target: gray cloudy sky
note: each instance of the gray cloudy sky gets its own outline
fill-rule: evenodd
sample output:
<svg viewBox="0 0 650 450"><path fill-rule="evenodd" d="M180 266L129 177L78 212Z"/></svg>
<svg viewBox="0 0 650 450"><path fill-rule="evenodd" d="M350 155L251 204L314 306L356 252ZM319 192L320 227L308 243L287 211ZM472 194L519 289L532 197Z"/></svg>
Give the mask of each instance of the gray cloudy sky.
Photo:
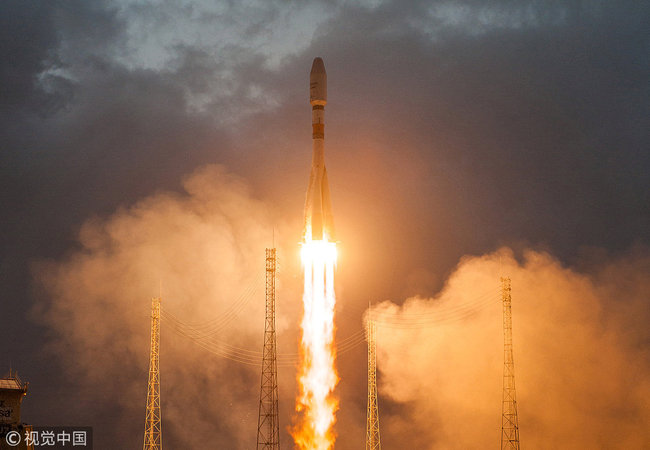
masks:
<svg viewBox="0 0 650 450"><path fill-rule="evenodd" d="M358 331L367 302L392 301L395 315L406 299L418 295L425 303L406 303L405 312L433 308L440 299L481 294L464 290L448 280L488 271L499 247L512 248L502 264L512 270L515 299L518 274L528 306L515 313L515 336L541 354L539 360L522 351L521 435L531 448L582 448L561 425L586 429L581 441L608 448L622 444L596 432L622 409L631 416L629 433L641 437L624 445L649 445L650 438L633 425L647 423L648 406L616 403L619 394L645 399L650 389L624 393L625 385L609 384L602 399L573 409L574 419L563 422L547 413L573 393L554 389L560 397L536 409L541 395L532 386L558 387L532 376L533 368L563 376L564 367L548 359L591 355L614 373L650 375L647 282L650 272L650 37L650 5L636 1L202 1L64 1L4 0L0 5L0 373L11 365L31 383L23 418L36 425L89 424L95 427L97 449L140 446L146 389L149 301L161 277L170 312L184 312L188 321L221 313L253 279L274 230L284 268L279 295L280 347L295 352L300 293L297 253L311 150L307 79L313 57L322 56L329 74L326 153L340 252L337 284L340 337ZM489 448L497 445L500 410L500 336L493 338L496 357L480 362L496 374L495 383L474 383L470 372L442 373L446 354L461 368L489 350L456 343L451 337L469 335L481 342L481 317L473 324L453 324L443 340L435 329L422 339L440 344L414 348L398 363L389 355L400 354L397 344L415 339L393 334L380 344L380 404L386 449L412 441L413 448ZM257 371L214 357L171 333L163 337L163 383L166 447L198 448L203 437L216 447L242 449L254 446L259 376ZM340 360L339 449L362 446L365 423L365 351L362 345ZM581 298L588 312L571 322L586 333L557 332L558 340L594 335L566 354L552 354L553 343L516 332L538 315L545 331L557 329L558 311L575 312L566 289ZM251 348L261 347L263 297L260 291L247 313L259 319L232 326L223 337ZM447 392L464 393L458 379L485 388L480 407L450 400L423 379L438 370ZM282 369L282 427L290 426L295 392L295 372ZM535 275L546 274L556 311L541 310ZM585 397L597 395L600 372L590 366L582 375ZM479 425L462 445L447 438L469 417ZM628 300L615 293L612 277L621 281ZM413 362L413 375L407 383L399 369ZM464 255L476 255L476 263L459 264ZM421 363L426 354L441 364ZM293 448L283 430L283 448ZM438 418L443 407L455 415Z"/></svg>

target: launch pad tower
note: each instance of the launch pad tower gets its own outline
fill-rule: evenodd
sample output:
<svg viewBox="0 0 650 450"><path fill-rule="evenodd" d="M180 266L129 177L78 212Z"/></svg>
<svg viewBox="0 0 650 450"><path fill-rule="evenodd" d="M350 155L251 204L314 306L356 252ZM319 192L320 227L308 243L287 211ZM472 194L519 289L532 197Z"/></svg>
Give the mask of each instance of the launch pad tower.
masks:
<svg viewBox="0 0 650 450"><path fill-rule="evenodd" d="M502 405L502 422L501 445L501 450L520 450L519 433L515 385L513 353L512 334L511 288L511 279L501 277L501 284L503 307L504 352L503 392Z"/></svg>
<svg viewBox="0 0 650 450"><path fill-rule="evenodd" d="M160 393L159 347L160 341L160 318L161 298L152 298L150 363L148 387L145 426L143 450L162 450L161 410Z"/></svg>
<svg viewBox="0 0 650 450"><path fill-rule="evenodd" d="M261 381L257 441L256 450L279 450L279 429L277 367L276 337L275 326L275 292L276 270L276 248L266 248L266 311Z"/></svg>
<svg viewBox="0 0 650 450"><path fill-rule="evenodd" d="M378 403L378 399L376 379L376 323L368 318L367 330L368 352L368 392L367 415L366 444L366 450L381 450L381 446L379 428Z"/></svg>

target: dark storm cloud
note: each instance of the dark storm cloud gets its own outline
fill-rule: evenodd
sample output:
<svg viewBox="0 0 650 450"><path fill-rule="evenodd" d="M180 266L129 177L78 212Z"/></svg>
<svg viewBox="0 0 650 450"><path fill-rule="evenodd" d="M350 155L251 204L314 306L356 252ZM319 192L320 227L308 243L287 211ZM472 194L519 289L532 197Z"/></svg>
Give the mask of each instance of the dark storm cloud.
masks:
<svg viewBox="0 0 650 450"><path fill-rule="evenodd" d="M475 225L469 216L481 215L482 235L491 244L502 226L506 235L543 241L561 249L587 243L608 243L625 246L636 237L647 237L647 178L643 174L648 165L648 60L648 39L644 37L642 16L647 17L649 11L636 7L630 20L613 6L602 6L595 11L568 7L560 25L487 29L478 37L457 28L426 41L415 33L390 34L391 24L401 21L398 7L393 9L373 27L356 29L353 21L338 23L340 30L318 41L319 48L340 48L330 66L345 68L343 103L349 93L359 100L348 108L356 108L354 128L369 114L360 114L373 99L372 120L388 125L390 130L369 130L375 123L364 124L360 135L388 139L395 153L413 154L426 164L433 185L423 191L429 199L442 191L454 210L451 222ZM610 231L623 221L627 226L616 234ZM333 96L341 90L333 76ZM374 52L361 50L372 45L382 50ZM434 217L427 209L422 216Z"/></svg>
<svg viewBox="0 0 650 450"><path fill-rule="evenodd" d="M1 53L0 74L3 82L1 88L2 110L5 114L9 109L20 110L30 101L34 91L34 84L36 76L43 68L50 49L56 46L56 32L51 19L53 7L50 3L45 4L35 1L18 1L8 0L0 5L1 44L0 49Z"/></svg>
<svg viewBox="0 0 650 450"><path fill-rule="evenodd" d="M179 180L198 166L218 161L248 179L255 195L274 205L273 222L298 235L309 154L309 114L306 102L306 75L313 55L324 56L330 81L327 114L328 162L337 227L341 240L340 283L341 334L357 328L366 301L435 293L461 255L486 252L505 242L521 249L528 243L546 248L566 262L579 264L582 246L601 247L617 255L636 242L649 242L650 99L647 25L650 9L644 2L410 2L314 3L313 10L294 2L230 4L194 2L191 6L164 4L10 1L1 3L1 104L2 264L3 312L22 319L3 323L2 350L33 380L27 419L45 423L55 420L51 405L72 386L63 382L53 395L35 375L42 365L33 355L45 340L45 332L23 318L33 301L29 285L29 266L35 259L60 256L81 246L74 237L88 216L105 216L160 189L180 189ZM339 417L342 448L362 445L365 375L353 360L341 362L343 407ZM404 413L410 406L390 405L392 411Z"/></svg>

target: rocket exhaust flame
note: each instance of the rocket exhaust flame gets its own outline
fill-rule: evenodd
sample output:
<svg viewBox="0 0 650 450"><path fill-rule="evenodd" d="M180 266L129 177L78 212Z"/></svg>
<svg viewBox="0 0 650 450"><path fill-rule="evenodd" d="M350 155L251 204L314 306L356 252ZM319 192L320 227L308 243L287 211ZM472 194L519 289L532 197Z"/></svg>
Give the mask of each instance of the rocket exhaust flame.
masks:
<svg viewBox="0 0 650 450"><path fill-rule="evenodd" d="M302 247L301 254L304 271L304 290L303 297L304 315L302 320L301 365L298 377L300 392L296 407L297 412L302 413L301 422L294 430L293 435L295 443L301 450L328 450L333 447L335 438L333 428L338 401L331 395L338 381L338 376L335 368L334 327L334 309L335 305L334 282L334 271L337 255L335 243L324 240L305 242Z"/></svg>
<svg viewBox="0 0 650 450"><path fill-rule="evenodd" d="M300 450L328 450L334 447L335 436L333 428L339 401L332 395L338 381L335 365L336 351L334 345L335 326L334 321L335 302L334 277L337 255L328 183L324 160L324 107L326 103L326 75L322 58L315 58L310 75L310 102L312 106L313 152L312 165L305 206L304 239L301 250L301 257L304 273L304 284L303 299L304 313L302 321L301 362L298 375L299 393L296 403L296 410L299 414L298 422L291 432L295 443Z"/></svg>

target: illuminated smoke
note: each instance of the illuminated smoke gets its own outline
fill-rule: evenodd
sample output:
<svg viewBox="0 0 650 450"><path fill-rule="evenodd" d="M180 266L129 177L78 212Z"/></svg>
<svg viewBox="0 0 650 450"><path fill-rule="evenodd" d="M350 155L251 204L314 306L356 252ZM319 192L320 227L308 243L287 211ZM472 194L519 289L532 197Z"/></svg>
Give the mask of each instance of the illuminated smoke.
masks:
<svg viewBox="0 0 650 450"><path fill-rule="evenodd" d="M382 437L387 447L408 441L412 448L439 448L452 449L489 448L499 444L503 364L503 336L502 313L498 284L500 273L512 278L513 345L521 444L529 448L650 448L650 401L649 319L648 294L650 290L650 256L646 249L635 255L595 262L586 273L564 265L548 253L526 250L518 261L508 248L491 254L463 258L439 294L432 298L413 297L402 303L382 302L372 310L378 322L377 340L380 402L390 401L402 408L399 414L384 412L381 417Z"/></svg>

